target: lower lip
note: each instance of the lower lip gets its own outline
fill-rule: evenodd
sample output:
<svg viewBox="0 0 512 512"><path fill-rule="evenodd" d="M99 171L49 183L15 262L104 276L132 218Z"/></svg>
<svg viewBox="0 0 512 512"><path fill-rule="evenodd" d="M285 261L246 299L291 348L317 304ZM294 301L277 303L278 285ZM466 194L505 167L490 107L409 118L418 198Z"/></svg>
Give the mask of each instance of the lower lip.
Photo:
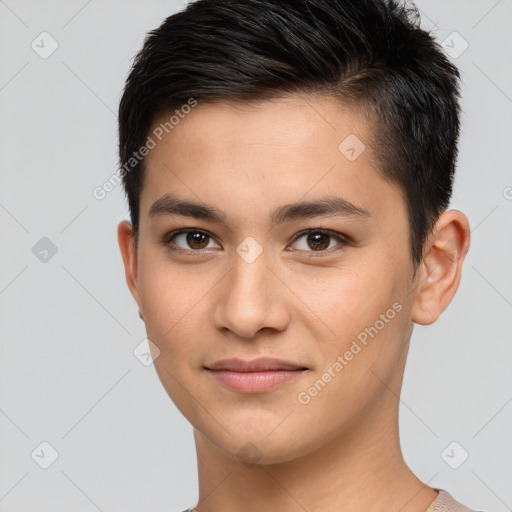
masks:
<svg viewBox="0 0 512 512"><path fill-rule="evenodd" d="M290 381L303 374L305 370L272 370L248 372L243 372L224 370L208 370L220 383L232 389L244 393L259 393L267 391L275 387Z"/></svg>

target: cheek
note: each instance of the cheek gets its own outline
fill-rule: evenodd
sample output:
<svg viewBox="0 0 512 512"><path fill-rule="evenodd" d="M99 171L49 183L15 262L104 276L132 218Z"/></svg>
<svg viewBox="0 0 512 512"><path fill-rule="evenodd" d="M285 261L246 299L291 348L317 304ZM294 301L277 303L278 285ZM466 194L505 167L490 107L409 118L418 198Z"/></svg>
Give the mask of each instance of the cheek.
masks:
<svg viewBox="0 0 512 512"><path fill-rule="evenodd" d="M193 390L196 383L199 364L200 346L204 341L201 335L205 311L205 295L214 283L210 283L207 273L194 272L191 264L189 268L173 265L169 262L153 259L151 263L144 266L139 274L140 292L147 336L159 349L159 355L154 361L154 367L162 384L168 395L185 417L191 420L197 415L195 402L190 398L196 394Z"/></svg>
<svg viewBox="0 0 512 512"><path fill-rule="evenodd" d="M139 275L139 287L145 323L149 338L153 340L162 351L170 351L189 346L194 337L190 333L197 333L197 326L201 325L203 312L201 308L204 304L205 296L215 283L215 279L209 277L209 272L199 272L193 265L185 266L179 266L168 261L163 257L145 260L149 263L142 266ZM185 339L188 343L179 343Z"/></svg>
<svg viewBox="0 0 512 512"><path fill-rule="evenodd" d="M141 250L139 261L139 282L140 294L143 305L147 312L155 321L166 320L168 324L170 320L183 316L190 307L188 302L194 299L194 295L201 292L199 285L200 281L197 277L198 272L193 270L194 265L178 265L172 261L166 247L154 246L149 239Z"/></svg>
<svg viewBox="0 0 512 512"><path fill-rule="evenodd" d="M384 313L396 301L394 277L389 272L385 274L376 261L363 266L359 261L359 266L340 264L338 268L332 267L323 269L313 268L309 271L298 273L289 276L293 290L303 303L300 309L316 323L316 319L324 325L326 333L338 340L346 340L355 336L363 329L377 320L380 313Z"/></svg>
<svg viewBox="0 0 512 512"><path fill-rule="evenodd" d="M301 404L308 403L301 409L303 420L310 422L312 430L319 428L315 423L315 418L324 417L326 422L334 431L342 425L357 418L384 399L388 400L393 397L388 389L399 389L400 375L407 349L406 316L406 309L400 300L390 302L374 294L371 300L358 302L360 311L356 306L340 310L335 322L333 317L332 325L337 334L333 343L323 343L323 363L305 384L299 397Z"/></svg>
<svg viewBox="0 0 512 512"><path fill-rule="evenodd" d="M370 367L378 375L389 375L390 369L395 368L403 355L407 340L409 300L407 296L407 281L409 269L405 260L401 262L395 257L396 265L390 266L386 253L381 252L379 256L365 261L359 260L357 265L326 269L323 278L308 276L303 274L295 279L294 289L308 307L303 309L305 315L320 326L314 337L318 342L317 348L322 354L322 366L319 371L328 370L336 361L339 355L346 361L343 372L338 374L337 382L349 380L351 386L355 387L368 385L367 379L376 380L369 372ZM316 322L315 316L322 322ZM308 319L301 319L306 323Z"/></svg>

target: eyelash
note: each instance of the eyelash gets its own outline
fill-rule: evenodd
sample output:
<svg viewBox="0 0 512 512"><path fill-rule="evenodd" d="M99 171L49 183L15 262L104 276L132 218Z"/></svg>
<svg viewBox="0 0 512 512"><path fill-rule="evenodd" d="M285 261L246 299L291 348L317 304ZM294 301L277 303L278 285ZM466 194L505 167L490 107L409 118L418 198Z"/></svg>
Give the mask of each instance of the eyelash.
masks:
<svg viewBox="0 0 512 512"><path fill-rule="evenodd" d="M196 233L200 233L211 239L215 238L208 233L200 229L192 228L185 228L173 231L165 235L162 240L162 244L172 251L188 254L193 254L202 253L205 249L187 249L172 247L171 244L177 236L181 234ZM329 236L336 239L339 243L338 248L348 246L352 244L351 238L344 234L329 230L318 228L310 228L297 233L292 240L292 244L306 235L313 233L318 233ZM312 250L303 252L312 253L308 256L313 257L324 255L340 249L332 248L330 249L314 251Z"/></svg>

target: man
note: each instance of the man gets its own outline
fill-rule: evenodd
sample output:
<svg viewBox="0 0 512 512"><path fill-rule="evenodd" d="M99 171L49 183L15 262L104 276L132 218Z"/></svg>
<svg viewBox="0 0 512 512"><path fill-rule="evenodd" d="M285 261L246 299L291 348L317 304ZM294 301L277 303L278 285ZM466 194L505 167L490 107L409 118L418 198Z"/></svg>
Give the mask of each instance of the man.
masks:
<svg viewBox="0 0 512 512"><path fill-rule="evenodd" d="M132 221L119 223L118 236L128 284L145 324L158 376L173 402L193 426L198 458L199 499L195 509L201 512L301 511L388 512L469 511L446 491L429 487L418 479L403 460L398 433L398 401L413 324L433 324L449 304L458 287L470 237L466 215L449 209L459 132L458 73L429 34L419 28L415 10L389 0L197 0L149 33L128 77L119 110L120 161Z"/></svg>

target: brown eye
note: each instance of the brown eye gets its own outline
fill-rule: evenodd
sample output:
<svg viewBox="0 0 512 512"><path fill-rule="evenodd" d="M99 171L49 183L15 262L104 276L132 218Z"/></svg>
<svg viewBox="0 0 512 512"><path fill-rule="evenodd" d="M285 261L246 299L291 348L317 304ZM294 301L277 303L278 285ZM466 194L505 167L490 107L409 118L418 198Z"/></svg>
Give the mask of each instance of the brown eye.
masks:
<svg viewBox="0 0 512 512"><path fill-rule="evenodd" d="M201 231L192 229L185 229L171 233L165 237L164 244L169 246L173 250L189 250L197 251L208 248L215 247L208 244L213 241L210 235ZM177 248L173 247L175 244Z"/></svg>
<svg viewBox="0 0 512 512"><path fill-rule="evenodd" d="M307 235L307 242L309 246L315 250L320 250L328 248L330 243L330 235L323 233L315 232Z"/></svg>
<svg viewBox="0 0 512 512"><path fill-rule="evenodd" d="M197 232L189 232L185 234L186 240L190 247L194 249L201 249L205 248L208 244L208 236L203 233ZM206 244L204 243L206 239Z"/></svg>
<svg viewBox="0 0 512 512"><path fill-rule="evenodd" d="M337 246L344 246L348 244L347 238L340 234L324 230L312 229L299 233L297 236L294 243L298 244L298 250L309 252L326 252L326 250L336 246L336 241L338 242Z"/></svg>

